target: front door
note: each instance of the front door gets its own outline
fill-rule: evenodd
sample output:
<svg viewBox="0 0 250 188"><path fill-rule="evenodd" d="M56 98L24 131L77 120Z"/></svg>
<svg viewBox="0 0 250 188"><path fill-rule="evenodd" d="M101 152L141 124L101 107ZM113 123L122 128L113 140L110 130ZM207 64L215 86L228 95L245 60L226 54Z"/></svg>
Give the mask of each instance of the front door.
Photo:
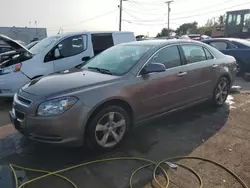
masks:
<svg viewBox="0 0 250 188"><path fill-rule="evenodd" d="M141 104L141 108L140 114L144 118L154 115L158 114L164 111L173 109L180 104L185 100L185 89L187 86L185 80L185 72L183 66L182 68L182 63L178 46L174 45L175 46L168 46L162 49L152 57L148 63L163 63L166 67L166 71L164 72L148 74L148 75L139 76L137 86L138 91L135 97Z"/></svg>
<svg viewBox="0 0 250 188"><path fill-rule="evenodd" d="M67 38L60 42L54 49L59 49L60 55L60 56L53 61L54 65L54 68L55 72L63 71L68 69L76 67L76 66L81 64L83 62L84 52L86 48L86 37L85 37L82 35L77 35L79 36L75 36Z"/></svg>

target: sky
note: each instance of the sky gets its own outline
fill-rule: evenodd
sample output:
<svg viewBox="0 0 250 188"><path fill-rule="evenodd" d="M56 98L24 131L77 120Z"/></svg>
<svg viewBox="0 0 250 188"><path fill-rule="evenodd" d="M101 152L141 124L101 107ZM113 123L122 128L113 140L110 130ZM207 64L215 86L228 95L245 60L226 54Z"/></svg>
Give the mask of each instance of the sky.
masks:
<svg viewBox="0 0 250 188"><path fill-rule="evenodd" d="M0 15L0 26L46 27L48 35L56 35L61 27L64 33L68 32L90 30L111 31L115 31L119 29L119 0L7 0L1 0ZM164 0L123 0L122 27L122 31L133 31L136 35L140 34L154 36L163 29L161 28L167 27L167 5ZM219 16L230 10L245 9L250 9L250 0L174 0L170 5L171 9L170 14L170 28L176 29L181 24L189 22L197 21L200 26L204 25L208 18L218 17Z"/></svg>

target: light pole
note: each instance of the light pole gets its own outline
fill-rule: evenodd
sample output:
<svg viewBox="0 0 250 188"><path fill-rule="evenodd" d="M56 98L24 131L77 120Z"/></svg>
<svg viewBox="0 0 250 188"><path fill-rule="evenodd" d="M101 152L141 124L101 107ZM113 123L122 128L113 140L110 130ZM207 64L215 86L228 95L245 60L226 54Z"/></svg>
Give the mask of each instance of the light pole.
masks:
<svg viewBox="0 0 250 188"><path fill-rule="evenodd" d="M164 2L167 3L168 7L168 36L170 36L170 27L169 29L170 25L169 27L170 23L170 11L171 11L170 7L170 3L174 2L172 1L174 0L171 0Z"/></svg>

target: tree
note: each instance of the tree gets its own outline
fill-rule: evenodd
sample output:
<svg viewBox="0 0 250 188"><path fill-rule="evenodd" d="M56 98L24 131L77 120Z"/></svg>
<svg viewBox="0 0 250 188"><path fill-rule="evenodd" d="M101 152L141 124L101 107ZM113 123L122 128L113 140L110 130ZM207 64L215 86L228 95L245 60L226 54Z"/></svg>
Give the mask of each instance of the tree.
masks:
<svg viewBox="0 0 250 188"><path fill-rule="evenodd" d="M172 30L171 28L169 33L167 28L163 28L160 33L158 33L156 37L161 37L170 35L174 32L175 32L173 29Z"/></svg>
<svg viewBox="0 0 250 188"><path fill-rule="evenodd" d="M223 24L225 24L226 18L226 14L222 15L221 14L218 18L218 23L222 25Z"/></svg>
<svg viewBox="0 0 250 188"><path fill-rule="evenodd" d="M177 35L183 35L192 33L193 34L199 33L198 23L197 22L194 22L190 23L185 23L178 27L175 32L176 32Z"/></svg>
<svg viewBox="0 0 250 188"><path fill-rule="evenodd" d="M213 19L208 19L205 25L205 27L210 27L214 25L215 25Z"/></svg>

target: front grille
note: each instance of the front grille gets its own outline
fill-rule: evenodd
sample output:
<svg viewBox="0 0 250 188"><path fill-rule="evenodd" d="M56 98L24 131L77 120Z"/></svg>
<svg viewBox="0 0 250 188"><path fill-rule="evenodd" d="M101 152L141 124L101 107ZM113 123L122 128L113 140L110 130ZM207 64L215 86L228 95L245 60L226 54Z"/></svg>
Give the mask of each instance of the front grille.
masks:
<svg viewBox="0 0 250 188"><path fill-rule="evenodd" d="M25 116L25 114L21 112L20 112L17 110L15 110L15 114L17 118L17 119L22 120L24 120Z"/></svg>
<svg viewBox="0 0 250 188"><path fill-rule="evenodd" d="M18 95L17 99L24 104L28 106L33 102L29 100L22 97Z"/></svg>

